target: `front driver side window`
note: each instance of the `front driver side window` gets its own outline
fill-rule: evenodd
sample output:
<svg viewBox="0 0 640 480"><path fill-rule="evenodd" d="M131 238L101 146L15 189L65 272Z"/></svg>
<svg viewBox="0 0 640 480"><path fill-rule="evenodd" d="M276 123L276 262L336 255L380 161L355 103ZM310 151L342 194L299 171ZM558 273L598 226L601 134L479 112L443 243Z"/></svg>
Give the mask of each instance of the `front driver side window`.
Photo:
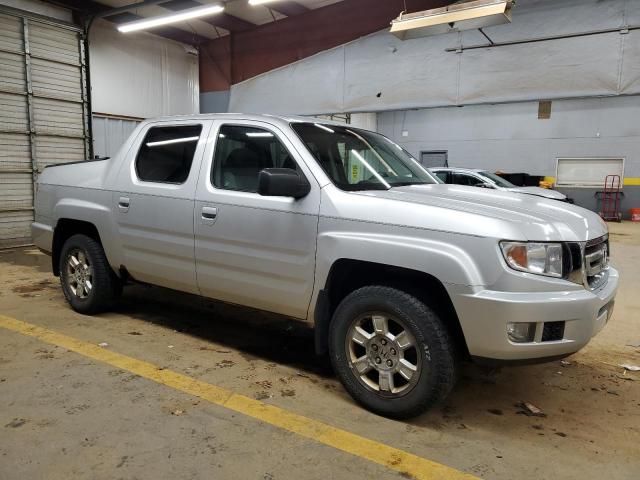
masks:
<svg viewBox="0 0 640 480"><path fill-rule="evenodd" d="M215 150L211 181L216 188L257 193L260 170L267 168L288 168L293 169L301 173L296 163L286 148L273 133L267 130L254 127L234 125L224 125L219 129Z"/></svg>

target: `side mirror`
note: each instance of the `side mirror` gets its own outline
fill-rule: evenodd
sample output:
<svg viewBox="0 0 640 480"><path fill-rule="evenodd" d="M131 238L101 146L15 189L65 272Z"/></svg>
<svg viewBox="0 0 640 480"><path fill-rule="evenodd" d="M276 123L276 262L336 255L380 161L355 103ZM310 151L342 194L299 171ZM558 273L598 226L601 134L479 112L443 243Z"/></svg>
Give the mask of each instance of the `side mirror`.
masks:
<svg viewBox="0 0 640 480"><path fill-rule="evenodd" d="M265 196L279 196L292 197L297 199L305 196L310 193L311 187L308 181L294 170L286 168L267 168L260 171L259 175L258 194Z"/></svg>

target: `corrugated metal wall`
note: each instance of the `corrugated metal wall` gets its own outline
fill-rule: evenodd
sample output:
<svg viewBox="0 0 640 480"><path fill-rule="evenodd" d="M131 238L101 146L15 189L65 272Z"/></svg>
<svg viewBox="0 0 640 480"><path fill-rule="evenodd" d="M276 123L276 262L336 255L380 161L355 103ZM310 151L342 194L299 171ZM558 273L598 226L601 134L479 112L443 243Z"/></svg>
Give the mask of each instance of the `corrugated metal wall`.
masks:
<svg viewBox="0 0 640 480"><path fill-rule="evenodd" d="M94 155L102 157L112 157L116 155L118 151L128 138L142 120L140 119L117 117L98 114L92 115L93 123Z"/></svg>
<svg viewBox="0 0 640 480"><path fill-rule="evenodd" d="M82 160L88 157L87 112L83 43L79 30L53 21L21 15L0 9L0 247L16 245L30 242L30 224L33 218L34 191L33 182L44 166Z"/></svg>

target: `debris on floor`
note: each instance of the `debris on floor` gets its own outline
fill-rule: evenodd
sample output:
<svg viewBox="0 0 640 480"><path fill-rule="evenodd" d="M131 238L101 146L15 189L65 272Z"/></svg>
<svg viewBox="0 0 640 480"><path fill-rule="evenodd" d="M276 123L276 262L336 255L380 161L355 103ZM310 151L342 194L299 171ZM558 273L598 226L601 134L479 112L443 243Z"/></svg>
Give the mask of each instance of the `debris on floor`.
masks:
<svg viewBox="0 0 640 480"><path fill-rule="evenodd" d="M97 345L103 348L107 347L110 345L106 342L102 342Z"/></svg>
<svg viewBox="0 0 640 480"><path fill-rule="evenodd" d="M516 413L523 414L527 416L546 417L546 415L541 409L529 402L524 401L514 405L521 410Z"/></svg>
<svg viewBox="0 0 640 480"><path fill-rule="evenodd" d="M628 364L620 364L619 366L624 368L626 370L636 372L636 371L640 371L640 366Z"/></svg>
<svg viewBox="0 0 640 480"><path fill-rule="evenodd" d="M17 428L23 426L28 421L23 418L14 418L12 421L5 425L5 427L12 428Z"/></svg>

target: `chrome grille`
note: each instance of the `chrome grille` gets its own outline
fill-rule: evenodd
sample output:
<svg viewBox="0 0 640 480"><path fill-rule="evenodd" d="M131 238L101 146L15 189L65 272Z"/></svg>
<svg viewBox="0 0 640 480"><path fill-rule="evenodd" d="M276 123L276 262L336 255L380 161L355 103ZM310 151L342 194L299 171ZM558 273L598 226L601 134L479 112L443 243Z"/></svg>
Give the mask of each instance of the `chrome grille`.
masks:
<svg viewBox="0 0 640 480"><path fill-rule="evenodd" d="M570 242L565 245L564 265L563 269L566 278L575 283L582 284L586 288L590 290L594 290L606 284L609 272L609 248L608 235L603 236L586 242Z"/></svg>
<svg viewBox="0 0 640 480"><path fill-rule="evenodd" d="M584 254L584 268L586 280L586 286L592 290L601 286L606 283L608 277L609 257L609 253L608 236L604 236L586 243Z"/></svg>

